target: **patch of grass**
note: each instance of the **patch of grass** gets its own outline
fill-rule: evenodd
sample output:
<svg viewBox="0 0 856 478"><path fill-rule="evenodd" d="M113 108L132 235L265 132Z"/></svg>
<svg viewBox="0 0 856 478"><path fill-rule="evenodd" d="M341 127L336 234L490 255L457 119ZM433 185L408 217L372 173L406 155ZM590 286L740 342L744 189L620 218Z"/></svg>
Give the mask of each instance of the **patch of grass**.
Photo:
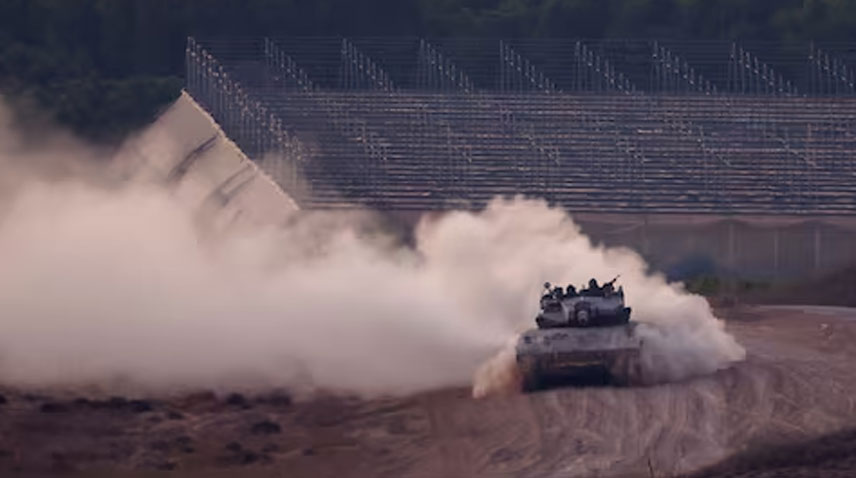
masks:
<svg viewBox="0 0 856 478"><path fill-rule="evenodd" d="M710 296L717 295L722 290L723 282L718 277L712 276L702 276L686 281L685 285L687 290L692 293L704 296Z"/></svg>
<svg viewBox="0 0 856 478"><path fill-rule="evenodd" d="M716 276L700 276L685 281L686 288L689 292L707 297L712 297L727 294L735 294L739 295L769 290L774 287L774 283L770 281L739 279L734 280Z"/></svg>

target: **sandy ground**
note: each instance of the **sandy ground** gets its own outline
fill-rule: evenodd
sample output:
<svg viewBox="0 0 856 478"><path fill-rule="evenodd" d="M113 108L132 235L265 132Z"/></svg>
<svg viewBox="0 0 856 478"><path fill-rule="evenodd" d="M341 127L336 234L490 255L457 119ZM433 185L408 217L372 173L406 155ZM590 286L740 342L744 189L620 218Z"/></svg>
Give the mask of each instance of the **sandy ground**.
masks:
<svg viewBox="0 0 856 478"><path fill-rule="evenodd" d="M784 443L856 426L856 367L856 311L810 307L753 307L729 312L729 328L750 351L747 361L732 369L684 383L637 389L598 388L564 389L474 401L465 389L446 390L404 398L367 401L332 397L294 404L281 394L242 399L200 395L160 401L85 401L67 397L30 395L4 390L6 403L0 406L0 476L83 472L83 476L150 476L146 470L160 470L157 476L251 476L328 477L470 477L474 476L555 477L582 476L672 476L710 465L751 445Z"/></svg>

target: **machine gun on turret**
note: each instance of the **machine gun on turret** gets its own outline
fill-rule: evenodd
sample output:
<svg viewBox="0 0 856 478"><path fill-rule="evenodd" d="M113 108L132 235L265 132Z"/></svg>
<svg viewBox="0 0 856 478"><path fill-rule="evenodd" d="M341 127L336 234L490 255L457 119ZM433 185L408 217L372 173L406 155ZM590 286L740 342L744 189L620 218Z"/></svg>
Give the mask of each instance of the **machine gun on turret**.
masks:
<svg viewBox="0 0 856 478"><path fill-rule="evenodd" d="M614 286L615 282L622 276L618 275L611 281L607 282L603 285L602 289L604 296L608 296L616 293ZM623 288L620 287L618 291L618 295L623 295Z"/></svg>

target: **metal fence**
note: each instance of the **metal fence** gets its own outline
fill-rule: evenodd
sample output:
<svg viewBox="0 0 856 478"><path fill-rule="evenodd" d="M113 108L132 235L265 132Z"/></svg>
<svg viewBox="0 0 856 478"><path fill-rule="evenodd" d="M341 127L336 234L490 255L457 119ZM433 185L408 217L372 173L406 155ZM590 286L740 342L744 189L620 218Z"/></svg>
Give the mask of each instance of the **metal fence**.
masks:
<svg viewBox="0 0 856 478"><path fill-rule="evenodd" d="M576 41L330 38L244 39L188 41L187 70L188 91L213 114L224 130L286 188L302 190L301 202L307 207L339 207L356 204L402 209L478 207L496 195L522 194L546 199L574 211L805 214L853 214L856 210L856 172L851 153L856 145L856 101L846 45L738 45L726 42L682 43L663 41Z"/></svg>
<svg viewBox="0 0 856 478"><path fill-rule="evenodd" d="M302 184L305 164L309 153L299 139L290 134L280 118L271 112L268 107L248 93L232 72L227 71L221 62L191 38L188 42L186 53L186 90L201 101L232 140L236 142L247 155L261 164L277 183L292 194L296 201L300 201L306 188Z"/></svg>
<svg viewBox="0 0 856 478"><path fill-rule="evenodd" d="M307 37L303 38L272 38L279 48L297 62L317 84L327 90L358 90L375 89L369 78L388 89L428 91L447 91L450 86L466 81L468 89L491 92L593 92L635 90L650 93L709 93L792 96L838 96L855 94L853 65L856 61L856 43L779 43L712 41L527 39L523 40ZM221 39L203 42L216 48L215 57L237 55L251 43L260 44L261 39Z"/></svg>

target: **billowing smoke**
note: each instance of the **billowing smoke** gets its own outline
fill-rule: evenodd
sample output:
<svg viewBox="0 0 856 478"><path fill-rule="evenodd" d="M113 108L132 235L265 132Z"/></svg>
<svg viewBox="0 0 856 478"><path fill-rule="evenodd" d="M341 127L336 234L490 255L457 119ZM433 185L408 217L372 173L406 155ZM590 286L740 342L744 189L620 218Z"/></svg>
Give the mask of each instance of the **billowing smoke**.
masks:
<svg viewBox="0 0 856 478"><path fill-rule="evenodd" d="M659 380L678 379L715 370L743 357L743 351L712 314L706 302L647 272L645 263L632 250L596 248L565 213L536 200L495 200L482 213L450 213L419 224L412 248L371 227L371 215L348 216L335 213L296 213L286 227L243 231L213 239L199 233L192 209L160 186L90 180L88 170L45 181L42 174L21 176L0 197L0 374L0 383L31 387L97 385L104 388L135 386L159 392L195 388L321 388L369 395L406 393L438 387L469 384L480 365L503 349L505 354L480 370L478 387L485 391L512 380L507 349L519 331L531 326L543 281L582 284L590 278L609 279L619 274L636 318L651 325L643 330L651 346L644 359ZM0 149L0 168L23 162L24 153Z"/></svg>

